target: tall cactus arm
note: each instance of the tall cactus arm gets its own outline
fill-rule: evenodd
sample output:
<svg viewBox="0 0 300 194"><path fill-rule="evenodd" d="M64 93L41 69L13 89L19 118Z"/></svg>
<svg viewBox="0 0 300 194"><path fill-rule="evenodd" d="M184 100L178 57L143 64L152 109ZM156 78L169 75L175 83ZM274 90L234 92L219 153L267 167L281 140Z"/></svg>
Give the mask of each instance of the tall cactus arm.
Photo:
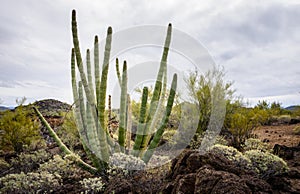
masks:
<svg viewBox="0 0 300 194"><path fill-rule="evenodd" d="M119 130L119 134L118 139L120 147L122 152L124 152L125 144L126 129L127 125L126 127L127 120L126 122L127 106L127 64L125 60L123 65L122 80L121 90L120 105L120 113Z"/></svg>
<svg viewBox="0 0 300 194"><path fill-rule="evenodd" d="M96 95L97 101L97 105L99 104L101 99L100 98L100 74L99 57L99 49L98 36L95 36L94 41L94 67L95 81Z"/></svg>
<svg viewBox="0 0 300 194"><path fill-rule="evenodd" d="M98 108L99 119L102 130L104 130L108 131L105 128L105 122L104 124L105 116L105 104L106 100L107 82L107 78L109 66L109 61L111 48L112 38L112 29L110 26L107 31L107 34L105 47L103 64L102 69L101 81L100 88L99 97Z"/></svg>
<svg viewBox="0 0 300 194"><path fill-rule="evenodd" d="M140 110L139 120L137 130L135 139L133 148L132 155L136 156L136 158L139 154L140 146L142 142L143 136L144 125L145 121L147 108L148 92L148 88L146 87L143 88L142 96L142 100Z"/></svg>
<svg viewBox="0 0 300 194"><path fill-rule="evenodd" d="M117 57L116 60L116 71L119 83L120 87L121 85L121 79L119 65L119 61Z"/></svg>
<svg viewBox="0 0 300 194"><path fill-rule="evenodd" d="M67 147L61 140L57 135L54 130L53 130L49 124L45 119L41 113L40 113L36 107L33 107L34 110L37 114L42 123L47 129L48 130L50 135L51 135L63 152L67 155L71 155L73 157L71 157L78 165L92 173L95 174L99 171L95 168L86 163L77 156L70 150Z"/></svg>
<svg viewBox="0 0 300 194"><path fill-rule="evenodd" d="M177 74L174 74L171 87L170 93L168 99L166 110L162 121L161 125L155 134L147 150L144 154L142 158L142 159L145 163L149 163L148 162L152 156L154 151L158 144L164 131L169 119L169 118L173 105L176 92L177 84Z"/></svg>
<svg viewBox="0 0 300 194"><path fill-rule="evenodd" d="M127 94L127 104L126 111L127 109L126 120L126 148L128 152L129 152L129 151L131 147L131 132L132 122L132 118L131 101L130 96L131 95Z"/></svg>
<svg viewBox="0 0 300 194"><path fill-rule="evenodd" d="M167 34L164 46L163 54L161 60L160 66L155 85L150 105L149 112L147 116L145 129L144 130L144 134L143 139L141 145L141 149L144 150L146 149L148 144L151 137L149 134L151 129L150 128L154 115L157 109L158 104L161 94L162 84L164 73L165 75L164 71L166 71L167 59L171 40L172 26L170 23L168 26Z"/></svg>
<svg viewBox="0 0 300 194"><path fill-rule="evenodd" d="M86 62L87 70L88 82L89 88L92 93L94 93L93 86L92 78L91 63L90 55L90 51L91 50L87 49L86 54Z"/></svg>
<svg viewBox="0 0 300 194"><path fill-rule="evenodd" d="M75 52L76 60L79 72L80 72L80 77L82 81L86 95L86 96L88 100L91 104L95 104L95 100L94 95L90 90L86 76L84 70L83 65L83 61L81 55L79 44L78 34L77 27L76 16L76 12L74 9L72 12L72 27L73 43Z"/></svg>

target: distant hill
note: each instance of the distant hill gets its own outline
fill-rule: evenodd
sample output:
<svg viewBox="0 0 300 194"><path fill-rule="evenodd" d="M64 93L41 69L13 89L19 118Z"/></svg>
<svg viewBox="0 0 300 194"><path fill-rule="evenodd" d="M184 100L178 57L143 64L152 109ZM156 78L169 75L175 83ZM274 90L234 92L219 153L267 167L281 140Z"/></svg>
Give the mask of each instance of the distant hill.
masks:
<svg viewBox="0 0 300 194"><path fill-rule="evenodd" d="M46 100L42 100L34 102L33 105L37 107L41 113L45 116L52 116L57 115L61 112L66 112L70 110L71 109L71 105L68 104L54 99L44 99Z"/></svg>
<svg viewBox="0 0 300 194"><path fill-rule="evenodd" d="M8 110L13 110L15 108L13 107L0 106L0 112L2 112Z"/></svg>
<svg viewBox="0 0 300 194"><path fill-rule="evenodd" d="M284 109L291 111L295 111L300 109L300 105L292 105L294 106L289 106Z"/></svg>

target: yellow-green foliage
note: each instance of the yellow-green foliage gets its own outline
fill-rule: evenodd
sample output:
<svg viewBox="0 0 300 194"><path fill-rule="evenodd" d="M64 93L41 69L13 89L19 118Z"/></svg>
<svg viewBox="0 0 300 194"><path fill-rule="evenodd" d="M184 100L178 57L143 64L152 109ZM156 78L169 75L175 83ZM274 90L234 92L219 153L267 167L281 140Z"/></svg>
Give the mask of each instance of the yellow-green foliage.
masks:
<svg viewBox="0 0 300 194"><path fill-rule="evenodd" d="M240 166L244 166L247 169L251 169L251 161L235 148L233 147L217 144L211 148L210 152L219 154L224 156L229 160Z"/></svg>
<svg viewBox="0 0 300 194"><path fill-rule="evenodd" d="M0 149L4 151L13 151L20 152L23 150L23 146L26 145L30 146L33 143L41 140L41 136L40 136L37 122L33 121L28 115L29 112L25 110L21 105L13 111L6 111L0 119Z"/></svg>
<svg viewBox="0 0 300 194"><path fill-rule="evenodd" d="M36 173L28 173L26 174L22 172L19 174L9 174L5 176L0 178L0 193L49 193L54 190L52 189L59 186L61 186L60 185L62 181L59 177L52 174L46 172Z"/></svg>
<svg viewBox="0 0 300 194"><path fill-rule="evenodd" d="M253 168L257 171L260 176L260 177L264 178L269 177L273 175L280 174L288 171L289 169L286 162L282 159L277 156L267 152L263 152L259 150L251 150L245 152L244 155L251 160Z"/></svg>
<svg viewBox="0 0 300 194"><path fill-rule="evenodd" d="M75 118L74 117L73 112L67 112L69 113L64 113L62 114L64 119L63 118L63 123L60 130L57 133L65 144L72 150L73 150L76 145L80 144L80 139L78 131L76 124Z"/></svg>
<svg viewBox="0 0 300 194"><path fill-rule="evenodd" d="M266 152L271 152L272 149L270 147L267 143L265 143L258 139L252 138L250 138L246 140L244 145L243 148L244 151L254 150L258 150Z"/></svg>
<svg viewBox="0 0 300 194"><path fill-rule="evenodd" d="M251 112L246 112L242 113L235 113L231 115L229 126L229 129L232 134L234 138L233 141L233 145L236 147L240 147L244 142L250 135L253 129L257 126L257 122L256 121L251 119L253 116Z"/></svg>
<svg viewBox="0 0 300 194"><path fill-rule="evenodd" d="M289 115L282 115L278 117L278 121L281 123L285 123L286 124L290 122L291 120L291 116Z"/></svg>
<svg viewBox="0 0 300 194"><path fill-rule="evenodd" d="M264 125L268 124L271 117L271 113L270 115L269 111L262 109L254 109L252 110L253 114L252 112L253 115L251 119L258 124L263 125Z"/></svg>
<svg viewBox="0 0 300 194"><path fill-rule="evenodd" d="M293 129L293 133L297 135L300 135L300 126L298 126Z"/></svg>
<svg viewBox="0 0 300 194"><path fill-rule="evenodd" d="M80 183L84 189L86 194L91 193L101 193L99 192L103 191L104 187L105 184L102 181L101 177L97 177L95 178L85 178L81 181L80 182Z"/></svg>

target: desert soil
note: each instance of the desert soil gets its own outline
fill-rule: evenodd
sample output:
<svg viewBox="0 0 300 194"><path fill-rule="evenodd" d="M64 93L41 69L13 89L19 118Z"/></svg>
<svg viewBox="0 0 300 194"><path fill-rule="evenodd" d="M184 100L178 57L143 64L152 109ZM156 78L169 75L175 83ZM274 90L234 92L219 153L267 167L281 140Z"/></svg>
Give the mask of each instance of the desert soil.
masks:
<svg viewBox="0 0 300 194"><path fill-rule="evenodd" d="M273 148L275 144L278 144L287 146L291 147L299 145L300 141L300 135L296 135L293 133L293 129L298 126L300 126L300 122L299 124L288 125L268 126L262 126L257 129L253 132L259 139L270 144L271 147Z"/></svg>

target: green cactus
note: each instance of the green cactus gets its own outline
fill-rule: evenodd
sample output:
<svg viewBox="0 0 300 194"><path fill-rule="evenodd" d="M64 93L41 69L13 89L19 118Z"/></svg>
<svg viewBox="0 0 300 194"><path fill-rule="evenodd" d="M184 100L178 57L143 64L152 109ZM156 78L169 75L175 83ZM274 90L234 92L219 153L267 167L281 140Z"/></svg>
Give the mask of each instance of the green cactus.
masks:
<svg viewBox="0 0 300 194"><path fill-rule="evenodd" d="M120 108L120 115L119 128L119 132L118 139L121 150L123 153L125 150L125 139L127 125L125 124L127 123L126 118L127 110L127 65L125 60L124 62L122 76L121 85L121 89Z"/></svg>
<svg viewBox="0 0 300 194"><path fill-rule="evenodd" d="M174 74L171 87L170 93L168 99L167 105L164 116L163 117L162 122L155 134L152 140L149 145L147 150L144 154L142 158L145 163L149 163L148 162L153 154L153 153L159 142L163 134L169 119L175 97L177 85L177 74Z"/></svg>
<svg viewBox="0 0 300 194"><path fill-rule="evenodd" d="M120 103L120 118L118 139L118 143L114 142L110 135L109 124L105 123L106 110L105 112L107 85L107 81L112 40L112 28L108 27L102 69L100 71L99 58L99 50L98 37L95 35L94 44L94 72L95 82L93 83L90 53L90 49L86 51L86 73L84 69L79 43L75 9L72 12L72 24L73 46L71 57L71 64L72 86L75 109L75 116L81 140L84 147L89 157L92 161L95 168L89 165L76 156L76 162L86 169L93 173L98 172L107 167L106 163L114 152L121 152L129 154L131 146L131 112L130 97L127 91L127 64L125 60L121 74L119 70L119 60L116 58L116 70L121 90ZM131 154L136 157L140 157L147 163L153 154L154 150L157 146L167 124L172 108L176 91L177 81L177 75L174 74L171 88L166 107L164 107L167 79L167 59L171 38L172 26L169 24L163 53L157 77L153 94L148 112L147 113L148 88L144 86L142 97L139 122L136 136ZM42 122L47 128L62 150L67 154L75 156L62 142L38 110L34 108ZM76 76L76 64L80 75L80 79L77 83ZM109 97L109 120L111 117L111 100ZM149 144L153 131L158 125L158 129L154 135L152 140Z"/></svg>
<svg viewBox="0 0 300 194"><path fill-rule="evenodd" d="M166 86L165 85L166 79L164 79L164 83L162 83L163 81L163 77L167 76L166 75L167 67L167 58L170 44L171 40L172 26L173 25L169 24L167 32L167 36L165 41L163 54L161 59L160 66L155 85L152 98L150 104L149 113L147 116L146 121L146 125L144 129L144 134L140 148L141 150L145 150L146 149L148 144L151 137L149 134L153 128L154 127L152 123L156 122L157 117L155 117L156 111L158 114L161 110L159 106L158 108L159 101L163 98L165 94L162 92L166 92L161 88Z"/></svg>

